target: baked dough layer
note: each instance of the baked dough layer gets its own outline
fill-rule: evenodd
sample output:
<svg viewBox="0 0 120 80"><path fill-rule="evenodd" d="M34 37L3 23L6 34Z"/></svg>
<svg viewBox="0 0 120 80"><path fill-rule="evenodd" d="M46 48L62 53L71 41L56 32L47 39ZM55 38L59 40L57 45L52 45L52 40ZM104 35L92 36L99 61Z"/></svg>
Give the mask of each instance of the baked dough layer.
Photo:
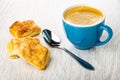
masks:
<svg viewBox="0 0 120 80"><path fill-rule="evenodd" d="M28 37L23 37L25 38L13 39L7 44L7 48L9 53L9 57L12 58L17 58L19 57L23 59L34 66L39 69L45 69L48 63L50 58L50 54L49 50L45 47L41 45L38 38Z"/></svg>
<svg viewBox="0 0 120 80"><path fill-rule="evenodd" d="M12 34L14 38L20 38L28 36L34 36L38 35L41 31L41 28L37 25L35 24L33 20L27 20L22 22L18 21L14 22L10 27L9 30L11 34Z"/></svg>

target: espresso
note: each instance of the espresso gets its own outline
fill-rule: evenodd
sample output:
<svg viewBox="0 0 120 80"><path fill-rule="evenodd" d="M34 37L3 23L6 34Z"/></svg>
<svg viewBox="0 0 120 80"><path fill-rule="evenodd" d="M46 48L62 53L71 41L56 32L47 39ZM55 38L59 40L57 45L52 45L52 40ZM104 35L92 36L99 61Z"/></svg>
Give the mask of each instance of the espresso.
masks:
<svg viewBox="0 0 120 80"><path fill-rule="evenodd" d="M101 20L102 18L103 20L103 14L98 10L97 9L85 6L78 6L73 8L72 8L66 11L64 15L65 20L66 20L71 23L77 25L89 25L94 24Z"/></svg>

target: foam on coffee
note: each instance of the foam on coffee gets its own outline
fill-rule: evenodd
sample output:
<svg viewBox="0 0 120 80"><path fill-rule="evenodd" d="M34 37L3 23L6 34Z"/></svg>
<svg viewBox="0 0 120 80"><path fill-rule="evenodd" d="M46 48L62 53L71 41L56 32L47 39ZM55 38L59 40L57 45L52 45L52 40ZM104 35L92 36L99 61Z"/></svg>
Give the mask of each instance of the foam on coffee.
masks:
<svg viewBox="0 0 120 80"><path fill-rule="evenodd" d="M77 25L91 25L95 23L96 23L102 19L103 19L103 15L102 12L101 12L98 10L97 9L86 6L78 6L71 8L67 10L64 14L64 16L65 20L66 20L71 23Z"/></svg>

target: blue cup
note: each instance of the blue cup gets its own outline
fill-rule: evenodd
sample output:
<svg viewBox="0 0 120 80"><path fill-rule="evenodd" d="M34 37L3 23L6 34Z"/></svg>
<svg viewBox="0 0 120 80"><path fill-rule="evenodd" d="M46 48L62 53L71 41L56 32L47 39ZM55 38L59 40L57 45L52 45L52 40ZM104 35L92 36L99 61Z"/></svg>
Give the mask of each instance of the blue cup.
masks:
<svg viewBox="0 0 120 80"><path fill-rule="evenodd" d="M105 25L105 15L99 10L95 8L88 6L82 6L83 7L87 7L87 10L90 11L98 11L96 12L101 13L102 17L102 19L97 21L97 22L92 24L86 25L75 24L66 20L65 15L69 15L68 11L69 12L72 12L72 9L74 13L74 10L80 10L75 8L80 8L81 6L74 6L72 7L71 7L67 9L64 11L62 20L65 32L68 39L77 49L86 50L91 48L95 46L100 46L105 44L110 41L110 38L111 40L113 34L112 30L109 26ZM101 41L100 42L100 38L102 35L104 29L108 34L107 38L105 39L107 40Z"/></svg>

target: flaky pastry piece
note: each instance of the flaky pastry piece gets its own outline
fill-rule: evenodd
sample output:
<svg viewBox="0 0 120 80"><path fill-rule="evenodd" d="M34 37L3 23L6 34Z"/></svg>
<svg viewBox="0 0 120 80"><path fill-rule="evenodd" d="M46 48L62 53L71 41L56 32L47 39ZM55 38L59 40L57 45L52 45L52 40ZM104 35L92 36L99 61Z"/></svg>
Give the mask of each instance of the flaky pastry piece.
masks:
<svg viewBox="0 0 120 80"><path fill-rule="evenodd" d="M31 37L23 37L25 38L13 39L8 43L7 47L9 54L10 57L13 58L19 57L23 59L34 66L39 69L45 69L49 61L50 57L50 53L48 49L40 44L39 39Z"/></svg>
<svg viewBox="0 0 120 80"><path fill-rule="evenodd" d="M12 34L14 38L20 38L28 36L34 36L38 35L41 31L41 28L37 25L35 24L33 20L27 20L22 22L18 21L14 22L10 27L9 30L11 34Z"/></svg>

